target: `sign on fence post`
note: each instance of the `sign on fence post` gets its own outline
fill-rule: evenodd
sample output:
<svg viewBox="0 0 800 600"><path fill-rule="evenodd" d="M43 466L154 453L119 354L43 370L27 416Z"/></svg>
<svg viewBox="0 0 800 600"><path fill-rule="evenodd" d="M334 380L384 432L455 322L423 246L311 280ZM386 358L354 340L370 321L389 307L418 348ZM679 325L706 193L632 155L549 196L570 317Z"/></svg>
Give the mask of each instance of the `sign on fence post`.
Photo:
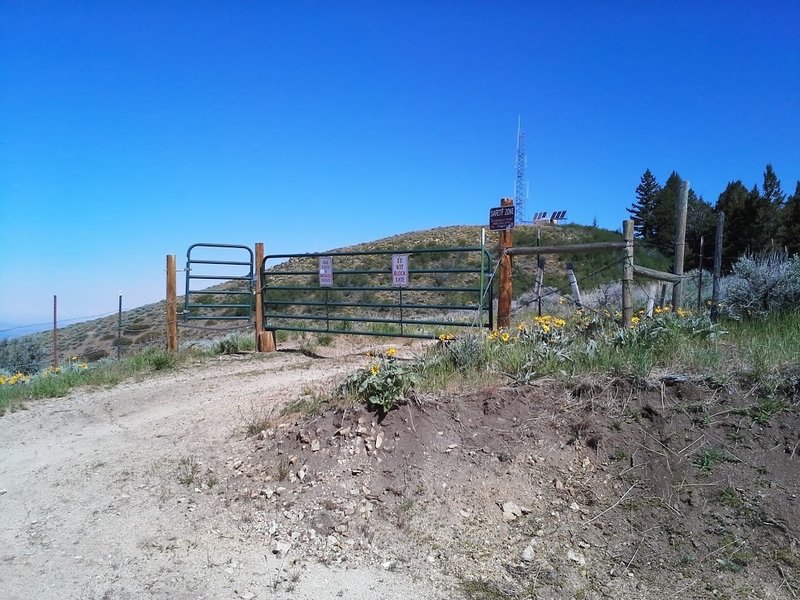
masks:
<svg viewBox="0 0 800 600"><path fill-rule="evenodd" d="M392 255L392 283L393 287L408 287L409 283L408 261L409 255L405 254Z"/></svg>
<svg viewBox="0 0 800 600"><path fill-rule="evenodd" d="M514 227L515 219L515 206L513 205L505 205L490 209L489 222L489 229L493 231L496 230L509 230Z"/></svg>
<svg viewBox="0 0 800 600"><path fill-rule="evenodd" d="M331 256L321 256L319 259L319 283L320 287L332 287L333 283L333 265Z"/></svg>

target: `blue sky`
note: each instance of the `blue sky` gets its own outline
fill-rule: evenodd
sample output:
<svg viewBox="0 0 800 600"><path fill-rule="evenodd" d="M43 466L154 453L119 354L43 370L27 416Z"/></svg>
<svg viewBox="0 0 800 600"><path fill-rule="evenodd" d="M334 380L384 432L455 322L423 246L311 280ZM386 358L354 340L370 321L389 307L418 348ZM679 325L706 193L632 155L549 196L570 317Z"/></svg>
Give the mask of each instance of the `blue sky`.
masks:
<svg viewBox="0 0 800 600"><path fill-rule="evenodd" d="M517 116L521 114L528 141L529 212L566 208L570 221L618 229L643 171L649 167L662 183L675 168L712 204L730 179L760 184L765 163L771 162L789 193L800 173L800 4L794 0L755 2L303 2L127 2L3 0L0 7L0 327L50 320L54 293L64 319L114 312L120 289L128 308L164 298L164 255L177 253L179 265L192 242L265 243L268 253L319 251L408 231L444 225L486 223L489 208L513 193Z"/></svg>

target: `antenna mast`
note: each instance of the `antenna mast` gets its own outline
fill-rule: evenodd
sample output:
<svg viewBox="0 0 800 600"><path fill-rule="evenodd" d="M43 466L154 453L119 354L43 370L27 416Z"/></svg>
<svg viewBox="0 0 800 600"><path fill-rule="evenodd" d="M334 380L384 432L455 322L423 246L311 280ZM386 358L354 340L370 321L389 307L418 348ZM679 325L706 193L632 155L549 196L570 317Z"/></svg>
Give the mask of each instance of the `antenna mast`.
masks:
<svg viewBox="0 0 800 600"><path fill-rule="evenodd" d="M520 225L524 220L524 213L527 196L527 191L526 170L527 162L525 144L525 134L521 127L521 114L518 119L516 170L516 175L514 193L514 199L516 222Z"/></svg>

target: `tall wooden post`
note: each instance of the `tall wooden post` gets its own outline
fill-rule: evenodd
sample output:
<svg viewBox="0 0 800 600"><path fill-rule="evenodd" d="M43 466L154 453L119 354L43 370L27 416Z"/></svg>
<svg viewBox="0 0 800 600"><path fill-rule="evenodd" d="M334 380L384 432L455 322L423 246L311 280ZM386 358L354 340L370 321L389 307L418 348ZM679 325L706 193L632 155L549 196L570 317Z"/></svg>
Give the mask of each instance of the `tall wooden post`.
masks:
<svg viewBox="0 0 800 600"><path fill-rule="evenodd" d="M256 305L255 309L256 313L255 324L257 350L260 352L271 352L276 350L274 331L264 331L263 296L263 280L261 271L261 267L265 256L263 243L259 242L255 244L255 258L256 282L257 286L256 291Z"/></svg>
<svg viewBox="0 0 800 600"><path fill-rule="evenodd" d="M166 260L166 312L167 334L167 352L176 352L178 346L177 323L176 260L175 255L167 255Z"/></svg>
<svg viewBox="0 0 800 600"><path fill-rule="evenodd" d="M513 246L513 229L509 228L500 232L500 263L498 273L499 279L497 323L498 328L509 328L511 323L512 278L512 260L510 255L505 251ZM514 205L514 200L507 198L501 199L501 206L505 207Z"/></svg>
<svg viewBox="0 0 800 600"><path fill-rule="evenodd" d="M714 258L714 267L712 291L711 320L717 321L719 317L719 302L721 271L723 237L723 233L725 217L724 212L720 212L718 216L715 241Z"/></svg>
<svg viewBox="0 0 800 600"><path fill-rule="evenodd" d="M688 201L689 181L681 181L680 191L676 209L676 229L673 273L682 277L684 270L685 242ZM681 280L673 286L673 312L677 312L682 306L683 294L683 281Z"/></svg>
<svg viewBox="0 0 800 600"><path fill-rule="evenodd" d="M622 321L623 327L630 327L633 314L633 303L632 298L634 254L633 236L634 234L634 220L625 220L623 223L623 237L625 244L623 266L622 289Z"/></svg>

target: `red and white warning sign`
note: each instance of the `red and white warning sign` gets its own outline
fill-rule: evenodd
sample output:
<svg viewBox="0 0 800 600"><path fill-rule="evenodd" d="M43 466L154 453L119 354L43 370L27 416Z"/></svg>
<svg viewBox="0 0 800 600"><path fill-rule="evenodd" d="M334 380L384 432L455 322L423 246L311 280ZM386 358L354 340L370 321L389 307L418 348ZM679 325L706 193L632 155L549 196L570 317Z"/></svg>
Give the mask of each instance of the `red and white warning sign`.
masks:
<svg viewBox="0 0 800 600"><path fill-rule="evenodd" d="M392 283L393 287L406 287L409 285L408 256L407 254L392 255Z"/></svg>
<svg viewBox="0 0 800 600"><path fill-rule="evenodd" d="M333 284L333 265L331 256L321 256L319 259L319 285L322 287L331 287Z"/></svg>

